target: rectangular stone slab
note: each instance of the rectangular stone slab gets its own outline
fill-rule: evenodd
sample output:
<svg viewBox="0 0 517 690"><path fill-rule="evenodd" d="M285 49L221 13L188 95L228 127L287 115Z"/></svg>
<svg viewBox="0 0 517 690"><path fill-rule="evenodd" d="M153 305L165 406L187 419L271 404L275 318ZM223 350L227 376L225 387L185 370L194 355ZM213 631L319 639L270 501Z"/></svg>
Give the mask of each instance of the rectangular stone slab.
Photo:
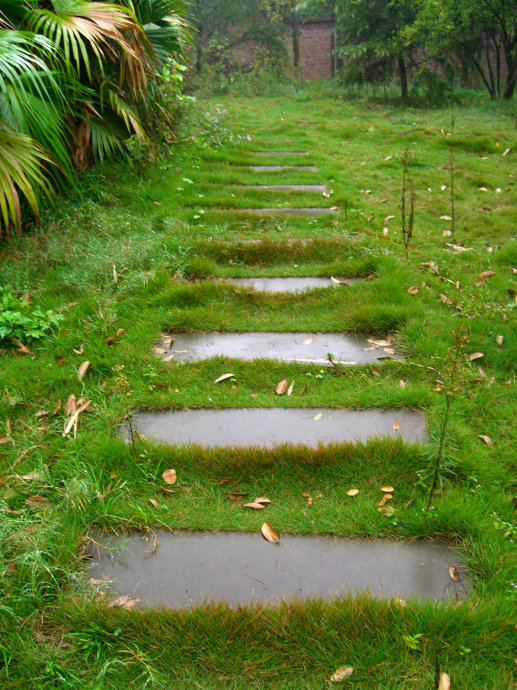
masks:
<svg viewBox="0 0 517 690"><path fill-rule="evenodd" d="M331 214L339 213L339 209L335 208L319 207L303 207L293 208L284 207L282 208L228 208L227 210L259 215L293 215L307 217L316 217Z"/></svg>
<svg viewBox="0 0 517 690"><path fill-rule="evenodd" d="M161 343L159 349L166 351L158 354L165 358L177 361L193 361L202 360L217 356L249 360L262 358L293 362L330 365L327 354L331 353L336 362L348 365L378 363L379 358L394 358L393 349L380 347L368 342L365 337L354 334L324 333L293 333L259 332L232 333L224 332L203 332L201 333L171 333L167 340ZM172 347L169 351L167 342L174 337Z"/></svg>
<svg viewBox="0 0 517 690"><path fill-rule="evenodd" d="M273 184L271 185L241 185L242 189L250 189L266 191L298 191L317 192L324 193L327 189L326 184Z"/></svg>
<svg viewBox="0 0 517 690"><path fill-rule="evenodd" d="M322 277L274 277L270 278L262 277L254 277L252 278L225 278L223 282L227 282L244 287L250 287L256 291L271 293L298 293L317 288L339 287L340 285L352 285L356 282L352 279L339 278L340 283L334 283L330 278Z"/></svg>
<svg viewBox="0 0 517 690"><path fill-rule="evenodd" d="M247 166L242 166L248 168L256 172L273 172L292 169L305 171L318 172L318 167L310 165L306 166L294 165L249 165Z"/></svg>
<svg viewBox="0 0 517 690"><path fill-rule="evenodd" d="M372 409L364 410L308 408L242 408L210 409L203 408L187 410L141 411L134 414L132 420L133 428L147 439L175 445L195 444L205 447L249 447L256 446L270 449L282 444L302 445L317 449L321 444L365 442L374 437L400 438L407 442L424 443L427 439L425 417L420 413L406 409ZM127 438L129 429L123 427L120 432ZM398 431L393 428L395 420L398 424Z"/></svg>
<svg viewBox="0 0 517 690"><path fill-rule="evenodd" d="M422 540L410 544L396 541L363 541L338 537L326 537L282 535L279 543L268 542L258 533L158 532L154 535L133 534L128 537L93 535L98 544L91 544L88 551L93 561L87 573L95 581L104 580L110 595L125 595L138 602L137 607L161 607L186 608L212 601L228 603L232 607L253 602L274 603L295 598L306 599L311 597L332 598L368 591L372 597L443 601L467 598L469 593L468 584L450 579L449 568L456 567L463 581L465 569L462 559L447 547Z"/></svg>
<svg viewBox="0 0 517 690"><path fill-rule="evenodd" d="M253 151L249 153L252 153L253 155L264 156L308 156L310 152L306 151Z"/></svg>

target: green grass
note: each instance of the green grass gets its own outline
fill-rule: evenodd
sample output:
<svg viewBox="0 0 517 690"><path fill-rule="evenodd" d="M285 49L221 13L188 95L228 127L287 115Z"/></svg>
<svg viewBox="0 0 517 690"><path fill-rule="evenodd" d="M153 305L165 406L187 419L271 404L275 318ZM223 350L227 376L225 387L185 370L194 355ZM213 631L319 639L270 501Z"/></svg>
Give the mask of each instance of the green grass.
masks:
<svg viewBox="0 0 517 690"><path fill-rule="evenodd" d="M325 688L335 668L350 664L356 672L346 684L362 688L434 688L437 665L451 676L454 688L509 688L512 684L510 607L515 600L513 495L516 400L515 294L517 287L515 161L517 138L510 110L478 106L457 109L454 134L446 136L451 113L322 100L220 98L207 105L230 111L211 130L166 151L139 178L126 162L85 174L78 189L46 214L44 226L0 246L0 280L19 294L30 293L33 305L62 313L64 319L49 337L28 344L32 354L22 355L8 342L0 343L0 436L8 434L0 446L0 676L2 687ZM352 599L233 610L218 605L192 611L127 612L108 609L89 592L81 550L90 528L258 530L264 515L242 510L223 495L230 490L271 497L267 519L281 532L449 541L468 563L474 593L467 603L445 606ZM428 449L380 439L359 446L344 444L318 449L280 447L272 451L166 447L142 439L129 446L118 437L118 427L135 408L258 407L411 407L425 413L431 438ZM260 360L245 363L222 357L188 364L162 362L152 351L161 331L165 330L360 331L393 336L406 361L384 362L377 367L325 368ZM270 296L220 282L218 277L251 276L357 276L354 287ZM453 331L461 325L469 332L454 386L447 459L431 512L425 510L445 404L442 383L450 366ZM412 153L411 170L417 191L415 234L406 261L400 235L400 156L407 145ZM264 205L339 205L341 214L319 218L262 218L226 210ZM449 152L456 155L456 243L470 249L461 253L446 245L449 208ZM93 401L79 421L77 436L63 437L64 403L70 393ZM332 195L242 190L240 184L325 183ZM313 163L320 172L251 173L244 164ZM396 487L392 516L377 512L378 487L387 482ZM308 157L253 157L252 150L290 150L310 150ZM162 471L171 466L179 473L172 493L163 492ZM292 397L277 396L275 386L284 377L297 383ZM410 649L403 637L422 633L419 649ZM91 364L82 382L77 381L78 365L86 359ZM213 380L230 370L236 379L216 386ZM476 285L480 272L491 269L496 274ZM293 139L293 144L260 142L276 137ZM105 343L120 328L125 329L116 343ZM302 493L320 496L308 507ZM353 486L361 490L354 500L345 494ZM46 499L32 506L25 501L34 495ZM468 361L473 352L483 352L484 358ZM487 447L478 435L493 439Z"/></svg>

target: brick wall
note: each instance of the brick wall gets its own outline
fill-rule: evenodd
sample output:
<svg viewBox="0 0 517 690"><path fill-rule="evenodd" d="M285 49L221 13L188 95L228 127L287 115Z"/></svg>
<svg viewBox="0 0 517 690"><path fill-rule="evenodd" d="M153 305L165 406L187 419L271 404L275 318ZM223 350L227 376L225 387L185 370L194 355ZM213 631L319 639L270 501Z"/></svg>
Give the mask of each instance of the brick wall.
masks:
<svg viewBox="0 0 517 690"><path fill-rule="evenodd" d="M332 54L334 46L333 42L334 22L332 19L314 19L300 22L299 31L301 74L303 79L330 79L333 75L333 70L334 58Z"/></svg>

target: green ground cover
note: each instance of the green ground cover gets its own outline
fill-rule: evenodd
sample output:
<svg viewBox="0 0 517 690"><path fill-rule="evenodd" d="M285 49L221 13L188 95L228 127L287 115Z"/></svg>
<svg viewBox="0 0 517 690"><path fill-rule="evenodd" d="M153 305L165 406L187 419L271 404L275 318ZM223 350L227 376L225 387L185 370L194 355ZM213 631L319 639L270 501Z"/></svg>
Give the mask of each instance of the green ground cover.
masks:
<svg viewBox="0 0 517 690"><path fill-rule="evenodd" d="M334 669L349 664L356 672L343 684L364 688L432 688L441 669L451 676L454 688L509 688L513 681L511 610L515 603L514 542L516 371L515 319L517 282L515 163L517 136L510 110L467 107L457 110L453 133L449 111L414 111L333 101L304 102L288 99L220 99L207 104L212 129L175 145L140 175L125 163L85 175L81 189L46 213L45 227L1 246L0 282L18 296L30 294L29 309L53 310L64 317L44 339L24 342L30 354L6 338L0 345L0 575L0 677L3 687L325 688ZM450 540L467 561L474 591L470 601L442 606L349 599L285 605L270 609L213 606L191 612L147 612L112 609L89 593L81 549L92 526L126 530L138 528L259 530L264 517L240 508L223 495L230 490L271 497L267 518L281 532ZM382 440L310 450L281 447L273 451L165 447L139 438L133 447L117 437L118 426L134 408L243 407L410 407L425 412L431 439L428 449ZM391 333L405 360L349 369L264 361L242 363L226 357L186 364L162 362L153 351L161 331L174 330L365 331L383 337ZM290 295L258 293L217 281L222 276L358 276L357 285ZM409 147L416 194L415 232L406 261L400 235L401 153ZM262 218L227 210L259 206L340 206L340 215L315 218ZM453 393L446 457L432 511L425 512L445 406L444 389ZM326 183L330 194L241 190L240 184ZM77 432L62 437L69 394L92 402L79 418ZM252 172L245 164L315 164L320 171ZM450 153L456 158L456 235L449 238L450 180ZM377 511L378 487L387 482L395 486L392 514ZM309 150L309 157L255 157L253 150ZM451 383L455 330L467 333ZM285 378L296 383L292 397L276 395L276 383ZM160 475L171 466L178 471L178 484L167 488ZM215 385L215 378L230 371L235 379ZM91 364L80 382L77 369L86 359ZM354 485L361 493L353 500L345 492ZM289 137L293 143L261 143ZM308 506L304 491L315 497Z"/></svg>

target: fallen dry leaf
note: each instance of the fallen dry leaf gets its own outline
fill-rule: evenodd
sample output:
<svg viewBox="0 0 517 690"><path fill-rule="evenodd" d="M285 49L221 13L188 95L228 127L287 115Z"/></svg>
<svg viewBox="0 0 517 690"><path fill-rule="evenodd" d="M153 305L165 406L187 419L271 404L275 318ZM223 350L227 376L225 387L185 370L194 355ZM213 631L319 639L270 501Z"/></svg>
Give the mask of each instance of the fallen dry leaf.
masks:
<svg viewBox="0 0 517 690"><path fill-rule="evenodd" d="M172 484L176 483L177 479L177 474L176 470L172 469L167 469L162 473L162 477L167 484Z"/></svg>
<svg viewBox="0 0 517 690"><path fill-rule="evenodd" d="M259 510L264 509L265 506L261 503L258 503L254 501L250 503L243 504L242 508L243 507L249 508L255 510Z"/></svg>
<svg viewBox="0 0 517 690"><path fill-rule="evenodd" d="M224 381L234 377L235 375L232 373L227 373L218 377L214 382L216 384Z"/></svg>
<svg viewBox="0 0 517 690"><path fill-rule="evenodd" d="M334 672L330 678L330 683L337 683L341 682L346 678L352 675L354 671L353 667L345 666L339 668Z"/></svg>
<svg viewBox="0 0 517 690"><path fill-rule="evenodd" d="M439 295L439 299L443 302L447 304L452 304L452 300L443 294L441 292Z"/></svg>
<svg viewBox="0 0 517 690"><path fill-rule="evenodd" d="M496 272L492 270L482 271L478 276L478 279L482 281L487 279L496 275Z"/></svg>
<svg viewBox="0 0 517 690"><path fill-rule="evenodd" d="M32 507L38 506L45 507L51 506L48 499L40 495L35 495L26 499L25 498L25 502Z"/></svg>
<svg viewBox="0 0 517 690"><path fill-rule="evenodd" d="M153 498L149 498L148 501L150 505L154 508L158 508L159 507L159 503L154 499Z"/></svg>
<svg viewBox="0 0 517 690"><path fill-rule="evenodd" d="M35 416L38 418L45 417L43 416L48 416L49 412L47 410L43 410L43 409L36 412Z"/></svg>
<svg viewBox="0 0 517 690"><path fill-rule="evenodd" d="M268 522L264 522L261 528L261 532L266 540L273 543L276 543L280 541L280 536L279 532L274 529Z"/></svg>
<svg viewBox="0 0 517 690"><path fill-rule="evenodd" d="M405 380L400 380L399 385L401 389L405 389L407 386L407 381Z"/></svg>
<svg viewBox="0 0 517 690"><path fill-rule="evenodd" d="M448 571L451 578L456 582L460 582L461 580L457 569L455 566L451 566Z"/></svg>
<svg viewBox="0 0 517 690"><path fill-rule="evenodd" d="M73 352L78 355L82 355L84 351L84 343L82 343L77 349L73 349Z"/></svg>
<svg viewBox="0 0 517 690"><path fill-rule="evenodd" d="M56 403L51 413L51 416L55 416L60 409L61 409L62 405L61 399L59 399Z"/></svg>
<svg viewBox="0 0 517 690"><path fill-rule="evenodd" d="M343 282L333 276L330 276L330 279L332 283L340 285Z"/></svg>
<svg viewBox="0 0 517 690"><path fill-rule="evenodd" d="M304 339L302 344L304 345L308 345L312 344L313 340L313 336L307 337L309 338Z"/></svg>
<svg viewBox="0 0 517 690"><path fill-rule="evenodd" d="M445 230L442 232L442 236L445 237L452 237L452 231L450 230Z"/></svg>
<svg viewBox="0 0 517 690"><path fill-rule="evenodd" d="M76 396L74 394L70 394L67 399L64 410L66 416L70 416L76 412L77 408Z"/></svg>
<svg viewBox="0 0 517 690"><path fill-rule="evenodd" d="M254 502L256 503L265 504L271 504L271 500L269 498L263 497L257 497L259 498L255 498Z"/></svg>
<svg viewBox="0 0 517 690"><path fill-rule="evenodd" d="M294 379L289 386L288 390L287 391L287 395L290 396L291 396L294 388L295 383Z"/></svg>
<svg viewBox="0 0 517 690"><path fill-rule="evenodd" d="M119 340L118 337L114 336L109 336L111 337L106 338L104 342L104 344L109 345L107 346L111 345Z"/></svg>
<svg viewBox="0 0 517 690"><path fill-rule="evenodd" d="M386 486L381 487L380 491L384 493L390 494L394 492L394 487L388 485Z"/></svg>
<svg viewBox="0 0 517 690"><path fill-rule="evenodd" d="M140 601L140 599L132 599L126 595L123 595L110 598L106 601L106 606L109 608L121 608L125 610L130 610L134 608Z"/></svg>
<svg viewBox="0 0 517 690"><path fill-rule="evenodd" d="M441 218L439 219L443 220L452 221L452 217L449 215L443 215L439 217Z"/></svg>
<svg viewBox="0 0 517 690"><path fill-rule="evenodd" d="M278 383L276 387L276 393L279 395L284 395L288 388L288 379L284 379Z"/></svg>
<svg viewBox="0 0 517 690"><path fill-rule="evenodd" d="M78 369L78 380L81 381L85 375L90 365L90 361L86 360L82 362Z"/></svg>
<svg viewBox="0 0 517 690"><path fill-rule="evenodd" d="M389 336L385 339L367 339L367 342L371 343L380 347L387 347L391 346L393 341L392 337Z"/></svg>
<svg viewBox="0 0 517 690"><path fill-rule="evenodd" d="M439 681L438 690L450 690L451 686L451 683L450 678L448 674L442 672L440 675Z"/></svg>
<svg viewBox="0 0 517 690"><path fill-rule="evenodd" d="M478 435L478 439L479 437L486 445L490 445L492 442L491 438L489 436L485 435Z"/></svg>
<svg viewBox="0 0 517 690"><path fill-rule="evenodd" d="M484 357L484 353L476 352L471 354L470 354L468 359L471 362L481 358Z"/></svg>
<svg viewBox="0 0 517 690"><path fill-rule="evenodd" d="M381 375L381 374L380 370L376 367L372 366L371 369L372 374L375 376L380 377Z"/></svg>
<svg viewBox="0 0 517 690"><path fill-rule="evenodd" d="M511 149L512 148L508 148L503 152L502 157L505 157L510 153Z"/></svg>
<svg viewBox="0 0 517 690"><path fill-rule="evenodd" d="M497 335L496 338L496 342L498 346L502 346L502 345L504 341L504 337L501 335Z"/></svg>
<svg viewBox="0 0 517 690"><path fill-rule="evenodd" d="M347 495L351 497L355 497L359 492L359 490L355 488L354 488L347 490Z"/></svg>
<svg viewBox="0 0 517 690"><path fill-rule="evenodd" d="M118 328L116 332L116 336L119 337L126 332L126 329L122 328Z"/></svg>
<svg viewBox="0 0 517 690"><path fill-rule="evenodd" d="M399 430L399 424L397 420L394 420L393 425L392 423L392 428L395 430Z"/></svg>
<svg viewBox="0 0 517 690"><path fill-rule="evenodd" d="M66 358L62 355L56 355L54 356L56 364L59 367L63 365L66 360Z"/></svg>
<svg viewBox="0 0 517 690"><path fill-rule="evenodd" d="M7 434L4 434L0 435L0 444L4 444L7 443L11 440L9 436Z"/></svg>
<svg viewBox="0 0 517 690"><path fill-rule="evenodd" d="M407 291L409 294L414 295L418 294L419 290L419 287L415 285L411 286L410 286Z"/></svg>

